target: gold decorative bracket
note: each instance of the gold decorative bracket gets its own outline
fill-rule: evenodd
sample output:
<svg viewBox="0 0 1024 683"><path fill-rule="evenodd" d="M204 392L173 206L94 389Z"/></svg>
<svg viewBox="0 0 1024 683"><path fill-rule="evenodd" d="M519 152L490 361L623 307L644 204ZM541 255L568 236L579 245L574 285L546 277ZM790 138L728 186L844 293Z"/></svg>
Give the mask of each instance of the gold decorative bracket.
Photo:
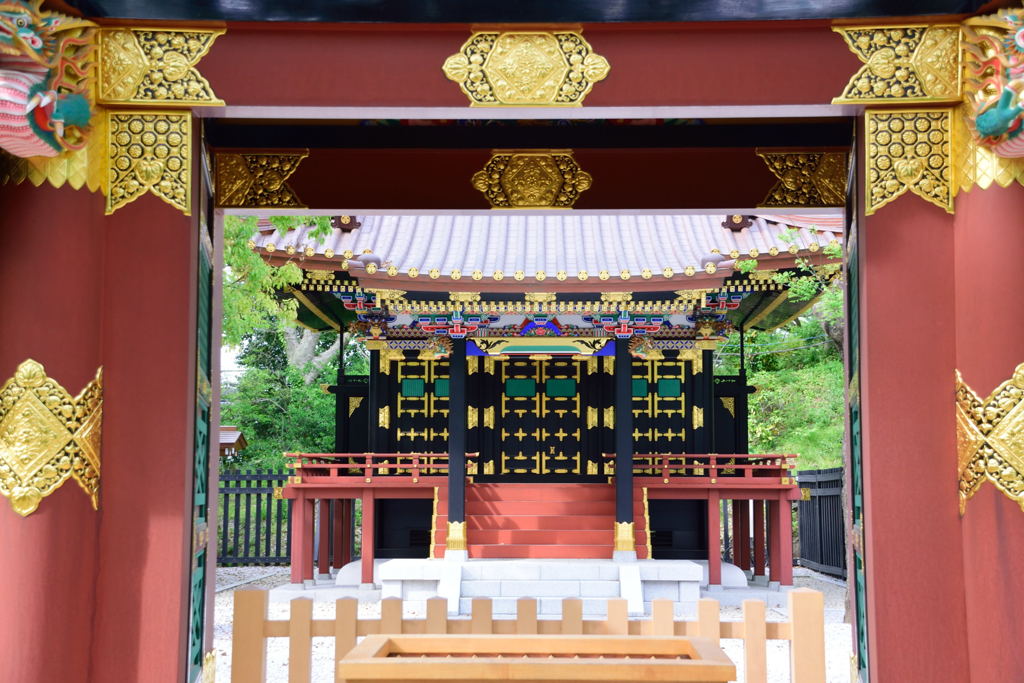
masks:
<svg viewBox="0 0 1024 683"><path fill-rule="evenodd" d="M850 49L864 64L848 83L841 96L833 99L833 103L880 104L901 104L960 101L962 95L961 26L954 24L940 25L869 26L865 27L836 27L832 29L843 37Z"/></svg>
<svg viewBox="0 0 1024 683"><path fill-rule="evenodd" d="M191 111L124 110L106 112L106 121L108 160L106 213L109 214L150 192L190 216L192 155L191 144Z"/></svg>
<svg viewBox="0 0 1024 683"><path fill-rule="evenodd" d="M472 176L472 185L486 197L492 208L572 208L581 193L592 186L592 176L580 168L573 156L573 150L495 150L483 169Z"/></svg>
<svg viewBox="0 0 1024 683"><path fill-rule="evenodd" d="M449 56L442 67L447 78L458 83L463 93L469 98L470 106L580 106L594 84L607 76L610 66L605 58L597 54L578 31L509 31L473 33L456 54Z"/></svg>
<svg viewBox="0 0 1024 683"><path fill-rule="evenodd" d="M99 31L100 54L97 99L101 104L175 106L220 106L225 103L216 97L209 83L196 69L196 65L225 30L179 29L133 27L129 28L104 28Z"/></svg>
<svg viewBox="0 0 1024 683"><path fill-rule="evenodd" d="M102 417L102 369L97 370L96 376L74 397L56 381L48 377L42 365L30 359L19 364L14 376L0 388L0 494L8 498L14 511L25 517L37 509L42 499L50 495L70 477L74 478L90 498L94 509L98 509L98 492L100 477L100 452Z"/></svg>
<svg viewBox="0 0 1024 683"><path fill-rule="evenodd" d="M308 150L296 153L275 153L265 152L243 153L226 153L218 152L215 156L215 200L218 207L270 208L301 208L305 207L287 181L297 169L302 160L309 156Z"/></svg>
<svg viewBox="0 0 1024 683"><path fill-rule="evenodd" d="M1024 363L1017 366L1012 377L1000 385L987 398L982 399L964 382L960 372L956 371L956 424L958 456L959 508L961 516L965 513L967 504L986 480L990 481L1004 494L1024 509Z"/></svg>
<svg viewBox="0 0 1024 683"><path fill-rule="evenodd" d="M756 153L765 163L778 180L765 197L759 207L840 207L845 205L847 189L848 169L847 154L843 152L829 152L806 150L767 150L757 149Z"/></svg>
<svg viewBox="0 0 1024 683"><path fill-rule="evenodd" d="M892 110L870 110L866 112L867 181L866 186L866 214L870 215L908 190L951 213L953 212L954 180L951 162L953 110L946 108L934 109Z"/></svg>

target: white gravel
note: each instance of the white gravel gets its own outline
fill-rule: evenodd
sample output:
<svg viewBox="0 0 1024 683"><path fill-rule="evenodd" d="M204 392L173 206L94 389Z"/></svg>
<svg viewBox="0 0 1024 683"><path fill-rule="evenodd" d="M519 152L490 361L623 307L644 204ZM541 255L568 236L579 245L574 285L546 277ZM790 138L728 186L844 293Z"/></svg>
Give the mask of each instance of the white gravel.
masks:
<svg viewBox="0 0 1024 683"><path fill-rule="evenodd" d="M232 604L234 590L241 588L272 588L289 583L288 568L248 567L232 567L217 569L214 647L217 653L217 680L221 683L230 683L231 669L230 663ZM851 626L844 622L846 614L846 587L828 578L822 578L804 570L798 570L802 574L795 577L795 586L811 588L823 592L825 604L827 683L849 683L850 659L852 651ZM333 639L313 638L313 681L317 683L333 681ZM783 641L768 641L768 679L770 683L784 683L789 681L789 644ZM287 679L287 640L282 638L270 639L267 656L267 683L285 683ZM744 683L742 668L742 640L724 639L721 647L737 664L739 683ZM334 617L334 603L329 601L313 601L313 616L317 619L329 619ZM380 615L379 602L360 602L359 609L360 618L374 618ZM271 619L287 619L289 611L288 602L271 602L269 609ZM725 606L720 610L724 621L742 621L742 608ZM768 608L766 614L768 621L785 621L788 612L783 608ZM423 617L422 613L410 609L406 611L406 617Z"/></svg>

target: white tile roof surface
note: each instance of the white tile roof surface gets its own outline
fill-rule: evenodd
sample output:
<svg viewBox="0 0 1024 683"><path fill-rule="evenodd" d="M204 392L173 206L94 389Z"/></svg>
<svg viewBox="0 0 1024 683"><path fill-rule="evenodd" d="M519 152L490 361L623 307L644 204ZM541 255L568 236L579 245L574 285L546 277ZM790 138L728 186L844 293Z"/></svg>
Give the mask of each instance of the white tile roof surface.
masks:
<svg viewBox="0 0 1024 683"><path fill-rule="evenodd" d="M281 236L261 221L261 232L253 239L258 249L273 243L275 250L285 251L291 246L300 256L308 246L318 255L330 254L340 259L348 252L358 256L367 249L403 274L416 267L422 274L437 268L443 278L458 270L466 277L477 269L486 277L499 270L509 277L518 270L531 279L538 271L552 277L563 270L571 279L583 270L592 276L606 270L613 278L623 271L639 277L646 268L656 275L668 267L677 275L689 266L700 269L717 250L726 260L736 252L743 258L754 249L764 257L772 247L785 254L791 245L782 238L787 227L795 230L795 244L802 253L814 243L822 247L841 237L843 220L835 216L755 216L751 226L737 232L721 227L726 215L519 215L497 213L486 215L446 216L361 216L361 227L348 232L337 230L318 245L306 239L309 228L299 228ZM808 228L816 225L817 234Z"/></svg>

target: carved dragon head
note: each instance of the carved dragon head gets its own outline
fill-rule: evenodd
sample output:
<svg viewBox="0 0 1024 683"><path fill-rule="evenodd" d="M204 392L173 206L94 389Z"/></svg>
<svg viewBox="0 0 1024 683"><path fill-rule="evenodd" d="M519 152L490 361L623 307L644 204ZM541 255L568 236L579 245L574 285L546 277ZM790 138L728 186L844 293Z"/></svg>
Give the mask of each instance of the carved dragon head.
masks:
<svg viewBox="0 0 1024 683"><path fill-rule="evenodd" d="M973 104L974 114L973 124L982 144L992 147L1002 157L1024 157L1024 104L1020 98L1024 88L1024 13L1019 10L1002 10L996 14L970 19L964 25L965 47L968 69L966 81L968 96Z"/></svg>
<svg viewBox="0 0 1024 683"><path fill-rule="evenodd" d="M95 26L92 22L48 11L42 10L42 0L0 0L0 62L3 55L26 57L37 63L50 69L58 67L63 56L65 41L78 36L78 30Z"/></svg>

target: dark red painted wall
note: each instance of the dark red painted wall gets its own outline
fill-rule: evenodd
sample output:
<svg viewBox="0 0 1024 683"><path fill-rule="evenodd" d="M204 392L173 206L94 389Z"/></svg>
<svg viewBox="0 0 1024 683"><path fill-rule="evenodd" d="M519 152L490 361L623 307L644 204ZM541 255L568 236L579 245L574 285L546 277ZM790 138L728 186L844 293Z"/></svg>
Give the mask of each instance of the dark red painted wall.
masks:
<svg viewBox="0 0 1024 683"><path fill-rule="evenodd" d="M99 310L104 262L101 197L55 189L47 185L36 189L26 183L19 186L0 186L0 203L5 246L0 255L0 385L13 375L18 364L30 357L43 364L48 375L75 395L92 379L101 363L100 324ZM0 498L0 659L3 669L1 678L8 681L82 683L88 680L89 642L94 609L99 515L73 477L41 502L37 511L25 518L14 513L7 498Z"/></svg>
<svg viewBox="0 0 1024 683"><path fill-rule="evenodd" d="M862 227L862 395L870 663L872 681L969 681L968 644L965 627L964 574L957 503L952 371L955 363L954 316L954 241L953 216L909 193L867 219Z"/></svg>
<svg viewBox="0 0 1024 683"><path fill-rule="evenodd" d="M607 57L612 69L605 80L598 83L586 100L587 106L641 105L822 104L839 94L860 63L824 22L767 22L760 24L623 25L586 27L584 34L597 53ZM219 38L200 68L221 98L233 105L319 106L467 106L468 98L440 70L446 58L457 52L470 34L469 26L326 25L317 30L288 28L283 30L254 25L229 25L227 34Z"/></svg>
<svg viewBox="0 0 1024 683"><path fill-rule="evenodd" d="M1012 374L1017 365L1024 362L1024 307L1019 298L1024 289L1024 226L1020 218L1024 209L1024 189L1016 184L1008 188L973 189L958 196L955 224L956 314L956 365L966 381L983 400ZM1024 557L1024 511L987 481L968 503L962 522L964 576L966 589L967 627L972 681L1024 681L1024 651L1021 647L1021 608L1024 604L1024 575L1015 569Z"/></svg>

